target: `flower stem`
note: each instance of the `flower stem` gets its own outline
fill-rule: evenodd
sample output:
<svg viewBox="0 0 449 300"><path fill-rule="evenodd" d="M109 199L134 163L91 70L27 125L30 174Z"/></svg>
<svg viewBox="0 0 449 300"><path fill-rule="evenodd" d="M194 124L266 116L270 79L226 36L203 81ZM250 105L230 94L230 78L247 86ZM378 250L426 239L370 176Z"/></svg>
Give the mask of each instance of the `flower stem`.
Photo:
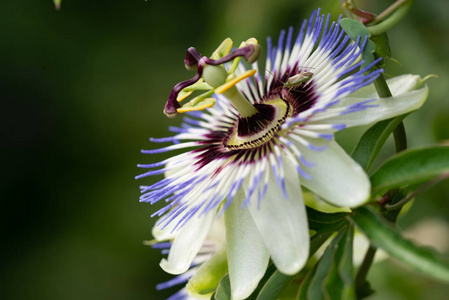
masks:
<svg viewBox="0 0 449 300"><path fill-rule="evenodd" d="M405 128L402 121L394 131L393 134L395 143L396 153L398 153L406 149L407 149L407 139L405 129ZM383 75L384 74L380 74L374 82L374 85L379 96L382 98L392 97L391 91L390 90Z"/></svg>
<svg viewBox="0 0 449 300"><path fill-rule="evenodd" d="M374 259L377 248L370 244L370 245L366 253L363 261L357 273L355 281L356 287L360 287L363 286L366 280L366 277L373 261L374 261Z"/></svg>
<svg viewBox="0 0 449 300"><path fill-rule="evenodd" d="M394 27L397 23L403 19L410 9L413 4L414 0L397 0L394 4L389 7L372 21L369 25L372 26L367 27L371 36L379 35ZM366 277L374 259L377 248L371 244L370 244L361 266L358 271L355 279L356 289L362 289L366 282ZM394 223L403 205L410 200L406 197L399 201L396 201L396 198L400 197L403 192L402 192L397 189L389 191L389 195L394 195L390 205L390 210L385 210L384 214L387 219ZM407 149L407 139L405 129L403 122L400 122L393 133L396 153L400 152ZM392 97L392 94L382 73L374 80L374 85L379 96L382 98Z"/></svg>
<svg viewBox="0 0 449 300"><path fill-rule="evenodd" d="M403 19L407 14L413 4L414 0L408 0L404 1L400 0L388 8L385 12L380 15L380 20L384 19L386 16L391 15L387 19L373 26L367 27L369 31L371 36L379 35L387 31L393 27ZM374 21L375 22L379 19L379 15Z"/></svg>
<svg viewBox="0 0 449 300"><path fill-rule="evenodd" d="M384 19L390 15L397 9L406 2L410 1L408 0L398 0L391 5L385 10L377 16L375 18L372 22L368 23L369 26L373 26L379 23L384 20Z"/></svg>
<svg viewBox="0 0 449 300"><path fill-rule="evenodd" d="M429 181L422 185L414 191L401 200L393 204L389 204L385 205L385 209L388 210L395 210L400 208L414 198L419 194L423 192L432 186L447 178L449 178L449 172L446 172L441 174L432 180Z"/></svg>
<svg viewBox="0 0 449 300"><path fill-rule="evenodd" d="M362 264L356 276L356 287L361 287L365 283L367 274L372 263L376 252L377 248L370 244L369 248L366 253ZM396 128L393 133L394 138L395 142L396 153L399 153L407 148L407 141L405 129L402 121ZM392 97L392 94L387 84L383 74L380 74L374 82L374 85L379 96L382 98ZM394 195L396 193L393 191Z"/></svg>

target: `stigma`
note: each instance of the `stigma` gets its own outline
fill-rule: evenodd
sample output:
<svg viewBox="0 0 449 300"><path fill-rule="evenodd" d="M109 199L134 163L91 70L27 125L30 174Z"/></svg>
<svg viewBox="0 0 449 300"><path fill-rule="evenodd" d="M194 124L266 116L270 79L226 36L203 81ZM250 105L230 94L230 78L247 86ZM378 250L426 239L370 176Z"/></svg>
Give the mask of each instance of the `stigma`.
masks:
<svg viewBox="0 0 449 300"><path fill-rule="evenodd" d="M231 51L233 41L228 38L216 49L210 58L201 55L196 49L192 47L187 50L186 57L184 61L185 65L188 70L197 70L197 74L192 79L184 81L175 85L164 108L164 114L170 118L175 117L181 113L199 110L203 110L214 105L216 101L214 97L211 97L214 93L221 94L231 101L232 105L236 108L242 118L247 118L258 114L257 108L241 94L236 85L241 81L249 77L254 76L257 70L249 70L241 74L234 74L242 57L251 64L257 61L261 52L261 48L258 44L256 39L252 38L242 43L238 49ZM205 91L204 93L191 99L189 102L181 106L180 102L190 96L195 91ZM227 64L228 69L223 65Z"/></svg>

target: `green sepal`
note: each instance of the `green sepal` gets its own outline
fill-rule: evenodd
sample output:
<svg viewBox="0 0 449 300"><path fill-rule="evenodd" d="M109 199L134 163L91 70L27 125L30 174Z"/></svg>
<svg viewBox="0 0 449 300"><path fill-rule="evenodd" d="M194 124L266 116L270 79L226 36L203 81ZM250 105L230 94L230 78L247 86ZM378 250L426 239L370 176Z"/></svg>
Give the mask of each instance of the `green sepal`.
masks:
<svg viewBox="0 0 449 300"><path fill-rule="evenodd" d="M355 20L347 18L340 19L340 25L353 41L357 42L358 37L360 36L359 46L361 46L367 36L368 38L366 45L361 55L361 57L364 62L361 67L363 68L371 64L374 60L374 56L375 46L373 42L369 38L370 34L367 28L361 23Z"/></svg>
<svg viewBox="0 0 449 300"><path fill-rule="evenodd" d="M191 294L206 295L212 293L216 289L219 284L221 279L227 272L227 259L225 250L221 250L213 255L213 256L200 266L193 277L188 281L187 288Z"/></svg>
<svg viewBox="0 0 449 300"><path fill-rule="evenodd" d="M231 300L231 291L229 275L227 273L220 281L215 293L211 298L211 299L220 300Z"/></svg>

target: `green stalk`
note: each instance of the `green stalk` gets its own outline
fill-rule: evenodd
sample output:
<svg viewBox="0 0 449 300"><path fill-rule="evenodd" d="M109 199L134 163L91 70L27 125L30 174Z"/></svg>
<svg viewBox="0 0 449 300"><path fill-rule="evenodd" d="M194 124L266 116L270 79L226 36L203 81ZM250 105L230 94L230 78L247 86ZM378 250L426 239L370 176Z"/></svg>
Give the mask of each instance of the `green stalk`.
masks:
<svg viewBox="0 0 449 300"><path fill-rule="evenodd" d="M366 280L366 277L374 259L377 248L370 244L370 245L366 253L363 261L357 273L355 281L356 287L361 287L365 284Z"/></svg>
<svg viewBox="0 0 449 300"><path fill-rule="evenodd" d="M409 1L415 1L413 0L397 0L396 2L391 5L385 10L377 16L375 18L372 22L368 23L367 26L373 26L381 22L386 19L389 15L393 14L400 6Z"/></svg>
<svg viewBox="0 0 449 300"><path fill-rule="evenodd" d="M394 7L395 10L388 19L387 19L376 25L367 27L369 31L371 36L373 36L381 34L387 31L392 28L397 24L405 17L412 6L414 1L415 0L410 0L405 2L401 3L403 1L398 1L400 5L396 7ZM390 11L387 12L390 13Z"/></svg>
<svg viewBox="0 0 449 300"><path fill-rule="evenodd" d="M407 141L405 129L403 122L401 122L397 127L393 133L394 137L396 152L397 153L398 153L406 149L407 149ZM390 90L382 73L374 82L374 85L379 96L382 98L392 97L391 91Z"/></svg>
<svg viewBox="0 0 449 300"><path fill-rule="evenodd" d="M374 260L374 258L377 248L370 244L370 246L365 256L362 264L357 273L356 278L356 288L361 288L366 281L366 277L371 266ZM402 121L396 128L393 133L395 143L396 153L399 153L407 148L407 141L405 129ZM379 96L382 98L393 97L390 90L382 73L374 82L374 85ZM398 214L399 214L400 208L398 210L388 212L393 216L385 216L389 219L394 223ZM395 196L392 197L394 202L396 196L398 196L398 191L394 190L390 192Z"/></svg>

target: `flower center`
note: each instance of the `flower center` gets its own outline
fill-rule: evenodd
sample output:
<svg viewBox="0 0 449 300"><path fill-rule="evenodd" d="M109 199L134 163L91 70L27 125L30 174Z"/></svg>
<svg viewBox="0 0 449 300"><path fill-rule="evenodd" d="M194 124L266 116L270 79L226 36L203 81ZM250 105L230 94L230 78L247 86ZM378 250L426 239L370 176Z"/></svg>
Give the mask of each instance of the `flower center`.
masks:
<svg viewBox="0 0 449 300"><path fill-rule="evenodd" d="M229 132L224 141L224 147L229 150L246 149L255 148L269 141L278 131L280 127L284 122L286 118L291 116L291 107L289 103L278 96L267 100L262 104L254 104L254 106L257 110L257 113L248 117L239 117Z"/></svg>

